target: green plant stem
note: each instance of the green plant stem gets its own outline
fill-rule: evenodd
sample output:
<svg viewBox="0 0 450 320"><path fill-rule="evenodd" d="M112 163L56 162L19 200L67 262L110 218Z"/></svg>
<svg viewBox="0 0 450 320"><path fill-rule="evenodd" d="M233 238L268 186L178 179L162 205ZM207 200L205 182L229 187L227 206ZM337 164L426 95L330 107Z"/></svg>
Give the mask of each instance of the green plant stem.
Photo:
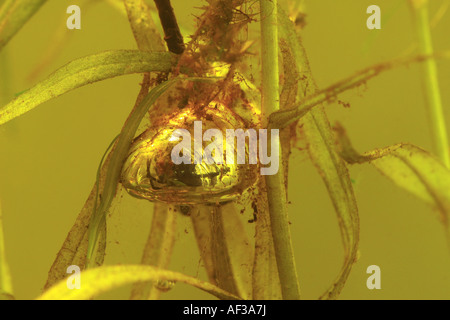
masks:
<svg viewBox="0 0 450 320"><path fill-rule="evenodd" d="M289 227L286 200L286 192L282 165L277 175L265 175L273 241L274 241L275 253L278 268L283 299L290 300L300 299L300 292L296 268L293 253L291 237ZM270 114L279 110L279 79L278 54L277 0L260 0L261 14L261 37L262 45L261 49L262 63L262 104L263 124L268 125L268 118ZM280 143L278 139L277 144L280 149Z"/></svg>
<svg viewBox="0 0 450 320"><path fill-rule="evenodd" d="M13 291L11 277L6 259L5 249L4 242L3 227L2 214L1 201L0 203L0 300L9 299L13 299Z"/></svg>
<svg viewBox="0 0 450 320"><path fill-rule="evenodd" d="M435 59L428 59L423 64L423 79L428 112L431 126L433 143L435 152L447 168L450 168L450 159L448 138L439 86L437 66ZM411 0L412 6L415 13L415 19L420 53L426 55L433 55L433 48L430 27L428 8L428 1L420 0Z"/></svg>

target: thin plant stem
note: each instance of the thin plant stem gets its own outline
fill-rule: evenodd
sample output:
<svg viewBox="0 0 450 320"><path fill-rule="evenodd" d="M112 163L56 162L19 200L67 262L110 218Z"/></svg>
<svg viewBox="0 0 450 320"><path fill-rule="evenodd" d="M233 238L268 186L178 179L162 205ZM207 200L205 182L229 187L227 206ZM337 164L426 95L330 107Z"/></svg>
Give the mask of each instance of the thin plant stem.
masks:
<svg viewBox="0 0 450 320"><path fill-rule="evenodd" d="M176 54L180 54L184 52L185 48L183 37L177 22L177 20L170 2L170 0L154 0L159 14L160 19L165 35L165 40L167 44L169 51Z"/></svg>
<svg viewBox="0 0 450 320"><path fill-rule="evenodd" d="M288 219L286 193L283 171L282 166L277 174L265 176L272 234L283 299L290 300L296 300L300 298L300 292L292 245ZM260 0L261 14L261 39L262 45L261 49L262 65L262 104L263 124L268 125L268 118L270 114L280 109L279 94L278 41L277 10L277 0ZM276 142L280 149L279 138Z"/></svg>
<svg viewBox="0 0 450 320"><path fill-rule="evenodd" d="M0 300L9 299L13 299L13 290L10 272L9 271L9 267L6 259L3 230L2 212L1 201L0 203Z"/></svg>
<svg viewBox="0 0 450 320"><path fill-rule="evenodd" d="M338 95L346 91L365 84L371 79L376 77L382 73L396 68L408 66L414 63L421 63L430 59L450 59L450 51L437 52L432 55L420 55L392 60L374 65L360 71L326 88L305 97L293 107L274 112L269 116L269 126L275 127L281 129L286 127L301 118L314 108L322 103L336 99Z"/></svg>
<svg viewBox="0 0 450 320"><path fill-rule="evenodd" d="M435 152L447 168L450 168L450 159L448 138L443 110L443 108L439 86L438 73L436 62L434 59L424 61L422 70L423 74L423 80L428 113L431 127L433 144ZM410 0L413 8L420 53L426 55L433 55L433 47L430 29L430 25L428 7L428 0Z"/></svg>

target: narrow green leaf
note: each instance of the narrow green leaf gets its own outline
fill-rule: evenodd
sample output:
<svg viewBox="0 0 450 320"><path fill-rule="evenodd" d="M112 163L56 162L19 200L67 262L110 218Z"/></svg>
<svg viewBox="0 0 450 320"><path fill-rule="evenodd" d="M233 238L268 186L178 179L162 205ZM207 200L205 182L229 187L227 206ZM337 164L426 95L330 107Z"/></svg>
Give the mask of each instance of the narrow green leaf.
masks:
<svg viewBox="0 0 450 320"><path fill-rule="evenodd" d="M106 171L110 162L111 154L110 152L101 167L100 176L90 193L74 224L67 235L48 273L48 277L44 289L46 289L52 286L67 276L66 269L71 265L76 265L83 269L86 263L86 257L88 245L88 226L93 212L96 207L97 191L97 185L99 190L103 190L106 176ZM99 241L99 256L103 256L101 250L103 246L101 241ZM98 262L96 258L96 263Z"/></svg>
<svg viewBox="0 0 450 320"><path fill-rule="evenodd" d="M254 248L248 236L243 223L248 223L246 219L243 222L242 216L233 202L225 205L221 206L221 216L228 254L230 259L230 263L233 276L237 289L237 294L245 299L250 299L252 292L252 279L251 277L253 264Z"/></svg>
<svg viewBox="0 0 450 320"><path fill-rule="evenodd" d="M80 275L81 288L77 290L72 290L68 289L66 280L62 280L54 286L43 293L37 300L77 300L90 299L100 294L130 283L148 281L171 281L184 283L193 286L209 293L220 299L229 300L238 300L240 298L225 291L209 283L175 272L163 270L149 266L125 265L123 266L105 266L84 271Z"/></svg>
<svg viewBox="0 0 450 320"><path fill-rule="evenodd" d="M229 246L228 239L225 234L224 221L224 215L229 205L225 205L223 206L201 206L200 211L205 215L209 216L211 224L210 226L211 238L210 242L212 259L214 268L214 283L219 287L238 296L237 280L233 271L231 258L229 250Z"/></svg>
<svg viewBox="0 0 450 320"><path fill-rule="evenodd" d="M48 279L45 287L46 289L62 279L66 276L66 268L70 265L77 265L84 268L86 264L87 253L89 242L88 226L94 211L97 207L98 194L100 190L104 190L107 171L111 158L112 153L109 153L101 168L98 172L96 185L92 189L89 196L84 205L75 223L72 227L57 256L49 272ZM106 224L100 231L100 236L95 257L95 264L100 265L104 256L106 241ZM147 94L150 84L149 76L146 75L142 83L142 87L139 94L134 108L137 108ZM157 247L159 251L165 254L165 249ZM125 9L122 2L120 5L123 12L125 13ZM166 266L163 264L158 266Z"/></svg>
<svg viewBox="0 0 450 320"><path fill-rule="evenodd" d="M435 152L446 166L448 168L450 168L450 161L449 142L443 105L441 97L439 82L438 68L435 60L431 59L426 61L422 65L422 79L426 101L428 117L430 124L432 134L433 146ZM410 3L413 8L413 16L415 21L420 53L427 55L432 55L434 51L430 27L429 14L429 0L410 0Z"/></svg>
<svg viewBox="0 0 450 320"><path fill-rule="evenodd" d="M94 252L94 248L98 238L98 232L106 222L106 214L110 207L116 193L122 166L128 154L128 151L136 132L143 118L148 111L149 107L173 84L180 79L177 78L164 82L152 89L142 101L131 113L122 129L114 149L111 153L111 160L106 173L105 184L99 206L92 215L89 227L89 243L87 257L87 263L89 264Z"/></svg>
<svg viewBox="0 0 450 320"><path fill-rule="evenodd" d="M89 195L74 224L71 228L49 271L47 280L44 288L46 289L52 286L66 276L66 268L71 265L76 265L83 269L85 268L87 260L87 254L89 242L89 236L88 227L93 214L98 206L98 202L100 191L105 189L105 185L108 167L111 160L112 152L108 153L106 151L101 160L97 174L96 181ZM94 261L95 265L101 265L102 263L106 247L106 224L99 229L99 240ZM118 137L118 135L107 149L115 150ZM143 100L139 96L138 101Z"/></svg>
<svg viewBox="0 0 450 320"><path fill-rule="evenodd" d="M370 162L375 168L401 188L406 190L437 209L439 211L441 220L447 229L450 212L450 170L443 165L442 162L428 152L416 146L409 144L399 144L384 148L378 149L360 154L354 150L344 130L341 126L337 126L336 130L339 134L339 141L342 149L341 156L350 164Z"/></svg>
<svg viewBox="0 0 450 320"><path fill-rule="evenodd" d="M95 188L96 190L96 194L94 204L94 206L92 210L92 214L95 214L95 211L98 207L100 192L101 179L106 180L106 169L105 169L102 178L102 168L104 167L105 159L106 157L111 155L113 150L115 149L117 140L120 136L116 136L110 144L104 154L101 160L97 171L96 184ZM106 251L106 247L107 229L105 224L100 231L99 240L95 257L95 265L100 266L103 264ZM87 253L88 252L84 250L79 252ZM104 183L102 187L102 191L104 187Z"/></svg>
<svg viewBox="0 0 450 320"><path fill-rule="evenodd" d="M210 282L219 287L234 294L237 294L237 287L231 266L230 258L224 233L222 218L223 210L217 207L205 206L199 205L192 209L191 218L199 250Z"/></svg>
<svg viewBox="0 0 450 320"><path fill-rule="evenodd" d="M292 103L288 108L275 112L270 115L270 124L275 127L280 128L284 128L293 123L301 118L316 106L331 101L336 98L339 94L367 83L368 81L386 71L401 67L408 66L413 63L425 63L428 61L436 59L450 59L450 51L444 51L438 53L426 55L421 55L396 59L380 63L361 70L347 78L340 81L320 91L313 91L305 97L300 97L300 103ZM289 48L284 48L282 52L284 56L288 56ZM293 72L292 70L287 70L286 75ZM300 79L297 75L297 82Z"/></svg>
<svg viewBox="0 0 450 320"><path fill-rule="evenodd" d="M260 179L258 183L257 193L254 197L253 202L253 209L257 217L255 224L255 248L252 277L252 299L259 300L278 300L282 299L280 280L278 275L278 271L272 234L272 230L270 224L270 220L267 197L265 190L266 189L264 179Z"/></svg>
<svg viewBox="0 0 450 320"><path fill-rule="evenodd" d="M280 97L280 112L290 108L296 101L299 84L299 76L297 68L292 68L292 65L295 65L295 59L293 56L291 51L284 41L280 41L280 48L282 59L282 71L284 75ZM280 129L280 139L284 174L284 178L286 186L286 194L288 188L289 164L291 152L291 141L296 135L296 124L291 125L283 128L277 124L273 123L273 119L274 112L269 117L269 126L273 126Z"/></svg>
<svg viewBox="0 0 450 320"><path fill-rule="evenodd" d="M0 52L3 48L9 41L25 24L38 10L47 0L6 0L3 5L0 9Z"/></svg>
<svg viewBox="0 0 450 320"><path fill-rule="evenodd" d="M6 259L5 247L3 231L3 226L2 207L0 201L0 300L8 300L13 299L13 292L12 281L11 276L9 270L9 266Z"/></svg>
<svg viewBox="0 0 450 320"><path fill-rule="evenodd" d="M140 264L154 266L163 269L168 268L173 249L175 238L177 212L175 212L175 207L162 203L156 202L154 205L152 221L151 227ZM135 284L132 289L130 299L137 300L149 299L154 300L158 299L161 292L152 282L149 283L141 282Z"/></svg>
<svg viewBox="0 0 450 320"><path fill-rule="evenodd" d="M202 260L210 282L214 284L217 284L215 280L215 270L212 251L211 241L212 223L211 214L208 213L206 214L201 206L197 206L193 208L192 207L190 215L198 248L199 248L200 255Z"/></svg>
<svg viewBox="0 0 450 320"><path fill-rule="evenodd" d="M304 115L302 121L305 134L308 144L308 150L311 158L326 185L337 214L345 253L344 263L336 280L321 298L334 299L338 297L347 279L353 265L356 260L359 241L359 219L357 206L348 170L345 163L338 154L334 142L334 136L323 106L319 105ZM293 24L280 8L278 18L280 26L280 41L284 41L294 57L296 62L294 66L302 77L302 81L298 81L300 85L299 96L301 101L305 96L315 94L318 90L312 75L307 57Z"/></svg>
<svg viewBox="0 0 450 320"><path fill-rule="evenodd" d="M246 299L251 297L251 274L253 251L248 239L240 217L233 203L216 206L198 206L191 211L191 218L194 229L197 242L210 282L229 292L240 296Z"/></svg>
<svg viewBox="0 0 450 320"><path fill-rule="evenodd" d="M88 84L118 76L135 73L140 73L156 71L169 71L173 65L174 61L173 55L169 53L153 53L130 50L119 50L117 51L109 51L89 56L72 61L65 66L57 70L46 79L23 93L4 107L0 109L0 125L5 123L31 110L44 102L77 88Z"/></svg>
<svg viewBox="0 0 450 320"><path fill-rule="evenodd" d="M49 271L47 281L44 288L47 289L65 277L67 267L71 265L76 265L84 270L86 263L86 256L88 244L88 226L91 216L98 204L100 190L103 190L106 176L106 170L110 161L111 155L108 151L115 148L115 144L118 137L115 137L105 152L100 162L95 183L84 205L58 253L56 258ZM100 238L98 248L95 257L95 264L98 266L102 265L106 248L106 225L100 232Z"/></svg>

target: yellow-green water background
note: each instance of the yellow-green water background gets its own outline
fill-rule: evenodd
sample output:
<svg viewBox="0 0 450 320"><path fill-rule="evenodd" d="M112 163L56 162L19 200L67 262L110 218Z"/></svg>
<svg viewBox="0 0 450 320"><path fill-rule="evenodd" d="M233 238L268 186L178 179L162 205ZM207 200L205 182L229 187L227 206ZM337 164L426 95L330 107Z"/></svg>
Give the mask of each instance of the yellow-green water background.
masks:
<svg viewBox="0 0 450 320"><path fill-rule="evenodd" d="M0 128L0 197L3 209L6 247L16 298L30 299L38 296L45 282L48 270L93 185L99 161L106 148L119 131L137 96L141 75L132 75L105 81L76 90L49 102ZM341 295L341 299L450 299L450 258L445 242L443 229L433 210L383 177L368 164L350 168L361 218L360 259L355 266ZM0 67L0 100L2 105L57 68L76 58L106 50L136 48L126 17L102 1L87 8L84 1L66 0L50 0L19 33L0 54L3 63ZM302 36L318 86L323 88L367 66L402 55L414 43L414 29L409 8L405 0L305 0L308 22ZM431 146L418 65L387 72L369 82L367 86L343 95L341 100L351 103L351 109L334 104L327 107L331 122L339 121L345 126L357 149L363 151L402 142L410 142L429 150ZM325 290L339 272L344 257L335 213L323 182L304 153L294 153L290 167L289 209L293 241L303 298L315 299ZM124 195L112 209L106 263L138 263L151 219L151 205ZM199 265L199 256L188 218L180 217L176 246L170 269L205 278ZM29 82L26 77L42 59L57 29L68 38L62 51L36 80ZM194 15L204 1L172 1L181 25L188 31L194 29ZM450 127L450 61L439 61L438 65L447 126ZM450 11L432 31L436 50L450 49ZM72 4L80 4L82 11L82 30L68 31L65 26L66 8ZM163 299L210 298L207 294L178 283ZM366 7L376 3L382 8L382 30L372 32L366 28ZM373 263L381 268L381 290L368 290L366 286L366 268ZM105 298L128 298L123 288L108 294ZM435 14L443 1L431 0L430 13Z"/></svg>

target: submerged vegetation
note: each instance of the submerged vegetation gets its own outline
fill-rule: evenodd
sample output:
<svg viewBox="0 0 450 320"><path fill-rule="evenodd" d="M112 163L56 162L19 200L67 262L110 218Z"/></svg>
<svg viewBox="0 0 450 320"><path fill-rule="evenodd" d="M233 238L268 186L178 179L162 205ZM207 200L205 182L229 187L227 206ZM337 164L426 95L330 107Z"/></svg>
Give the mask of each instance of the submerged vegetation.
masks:
<svg viewBox="0 0 450 320"><path fill-rule="evenodd" d="M69 91L106 79L136 73L142 74L141 89L121 130L108 148L100 164L93 188L50 268L44 290L39 299L89 299L125 284L133 284L130 299L157 299L177 282L191 285L221 299L300 299L302 286L292 242L288 202L289 169L292 164L291 154L300 141L304 142L308 157L323 180L336 213L344 250L344 260L339 274L319 299L338 299L359 256L360 221L354 187L348 167L355 164L369 163L394 183L430 205L438 212L449 246L450 180L449 145L435 61L450 58L449 51L434 52L429 27L428 0L408 0L416 23L419 54L397 58L368 67L323 89L317 86L301 38L305 15L302 10L303 1L249 0L207 0L200 16L196 17L197 29L189 36L181 32L169 1L155 1L165 36L159 34L149 0L107 0L127 17L139 50L115 50L97 53L71 61L0 108L0 126ZM382 73L419 63L423 68L423 81L434 147L432 152L406 142L362 153L354 150L342 124L330 125L326 109L338 100L338 95L365 85ZM255 177L255 170L231 165L226 170L208 167L196 171L195 167L177 171L167 165L169 151L164 136L176 128L183 128L195 119L201 119L225 127L225 123L246 128L279 129L280 169L276 174ZM103 265L107 243L108 214L122 187L135 197L155 200L151 227L140 264ZM203 281L168 268L175 240L175 222L180 215L189 216L208 280ZM5 0L0 10L0 51L42 5L52 5L50 0ZM3 242L1 206L0 202L0 293L4 299L15 297L6 257L15 244ZM83 269L81 290L68 290L66 269L73 264ZM222 188L220 179L231 179L232 190ZM214 187L203 192L205 178Z"/></svg>

